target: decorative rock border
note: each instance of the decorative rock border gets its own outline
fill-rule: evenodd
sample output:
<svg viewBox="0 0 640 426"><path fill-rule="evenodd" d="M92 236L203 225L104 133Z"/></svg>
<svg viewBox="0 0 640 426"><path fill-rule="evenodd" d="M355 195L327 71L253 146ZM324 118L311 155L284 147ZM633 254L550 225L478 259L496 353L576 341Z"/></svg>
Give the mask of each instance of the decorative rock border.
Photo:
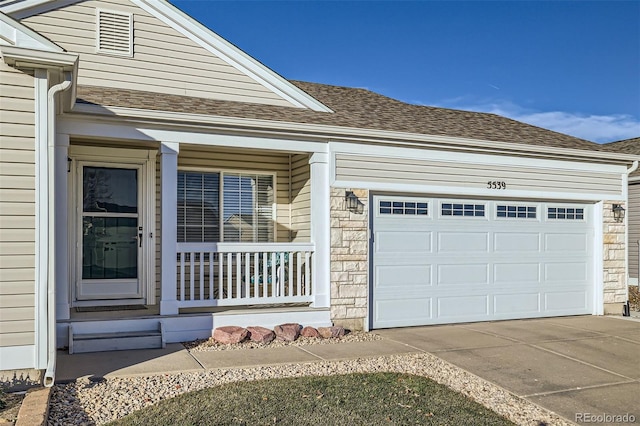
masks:
<svg viewBox="0 0 640 426"><path fill-rule="evenodd" d="M275 326L273 330L258 326L253 326L245 328L237 326L226 326L215 328L212 334L212 338L214 342L224 345L230 345L242 343L248 339L255 343L267 345L274 340L285 342L295 342L301 335L308 338L329 339L333 339L343 337L348 332L344 327L340 326L322 327L316 328L309 326L304 327L297 323L285 323Z"/></svg>
<svg viewBox="0 0 640 426"><path fill-rule="evenodd" d="M305 334L317 332L316 328L310 327L308 330L305 326L301 331L297 340L293 341L285 341L274 339L270 342L266 343L259 343L249 339L237 344L222 344L217 342L212 338L183 342L182 343L185 348L191 352L241 350L267 348L276 348L290 346L295 346L299 347L311 345L327 345L358 342L366 342L384 340L381 336L374 333L359 331L345 330L345 335L341 337L325 339L318 336L309 337Z"/></svg>

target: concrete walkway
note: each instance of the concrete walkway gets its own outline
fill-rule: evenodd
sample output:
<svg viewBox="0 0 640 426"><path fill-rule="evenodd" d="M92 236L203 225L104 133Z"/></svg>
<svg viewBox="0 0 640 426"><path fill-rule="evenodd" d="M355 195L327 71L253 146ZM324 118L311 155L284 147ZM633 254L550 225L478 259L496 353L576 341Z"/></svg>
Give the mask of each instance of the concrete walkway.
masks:
<svg viewBox="0 0 640 426"><path fill-rule="evenodd" d="M581 413L596 415L617 415L632 414L640 423L640 320L583 316L574 317L450 325L381 330L375 332L385 338L380 341L345 343L330 345L313 345L233 351L188 352L181 344L170 344L164 349L78 354L58 353L57 382L61 383L80 378L116 377L197 371L221 368L237 368L306 362L339 360L421 352L428 352L573 421Z"/></svg>

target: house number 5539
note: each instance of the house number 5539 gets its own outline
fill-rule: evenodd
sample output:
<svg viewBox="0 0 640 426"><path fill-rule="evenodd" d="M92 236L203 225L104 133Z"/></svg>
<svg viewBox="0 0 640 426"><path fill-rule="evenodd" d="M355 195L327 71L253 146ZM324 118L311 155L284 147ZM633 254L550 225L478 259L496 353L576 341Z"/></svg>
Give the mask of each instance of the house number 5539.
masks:
<svg viewBox="0 0 640 426"><path fill-rule="evenodd" d="M502 181L488 181L487 184L487 189L498 189L496 190L506 189L506 182Z"/></svg>

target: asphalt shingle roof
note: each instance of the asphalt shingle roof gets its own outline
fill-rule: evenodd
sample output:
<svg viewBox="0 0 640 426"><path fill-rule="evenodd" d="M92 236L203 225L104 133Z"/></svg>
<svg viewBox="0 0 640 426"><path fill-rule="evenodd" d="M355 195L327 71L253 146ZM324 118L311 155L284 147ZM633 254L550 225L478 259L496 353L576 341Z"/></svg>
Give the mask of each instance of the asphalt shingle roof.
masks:
<svg viewBox="0 0 640 426"><path fill-rule="evenodd" d="M604 146L612 151L633 154L640 155L640 137L634 138L612 142L605 144Z"/></svg>
<svg viewBox="0 0 640 426"><path fill-rule="evenodd" d="M633 138L624 140L608 143L602 146L611 151L616 152L629 154L640 155L640 137ZM640 169L630 174L630 176L635 177L640 176Z"/></svg>
<svg viewBox="0 0 640 426"><path fill-rule="evenodd" d="M225 101L139 91L88 86L78 86L78 102L101 105L231 117L356 128L464 138L533 145L588 150L607 150L598 144L513 120L499 115L409 104L363 89L343 87L296 81L291 82L330 108L334 113L319 112L297 108Z"/></svg>

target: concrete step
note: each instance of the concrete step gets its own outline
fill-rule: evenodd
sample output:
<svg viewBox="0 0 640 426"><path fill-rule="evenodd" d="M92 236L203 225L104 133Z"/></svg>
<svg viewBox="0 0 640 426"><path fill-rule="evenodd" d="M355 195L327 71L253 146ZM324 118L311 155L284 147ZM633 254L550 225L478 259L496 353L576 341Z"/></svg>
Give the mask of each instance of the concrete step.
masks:
<svg viewBox="0 0 640 426"><path fill-rule="evenodd" d="M112 351L122 350L143 349L164 348L166 344L163 330L162 323L158 321L156 330L132 330L117 332L95 332L75 333L72 325L69 326L69 354L79 353Z"/></svg>

